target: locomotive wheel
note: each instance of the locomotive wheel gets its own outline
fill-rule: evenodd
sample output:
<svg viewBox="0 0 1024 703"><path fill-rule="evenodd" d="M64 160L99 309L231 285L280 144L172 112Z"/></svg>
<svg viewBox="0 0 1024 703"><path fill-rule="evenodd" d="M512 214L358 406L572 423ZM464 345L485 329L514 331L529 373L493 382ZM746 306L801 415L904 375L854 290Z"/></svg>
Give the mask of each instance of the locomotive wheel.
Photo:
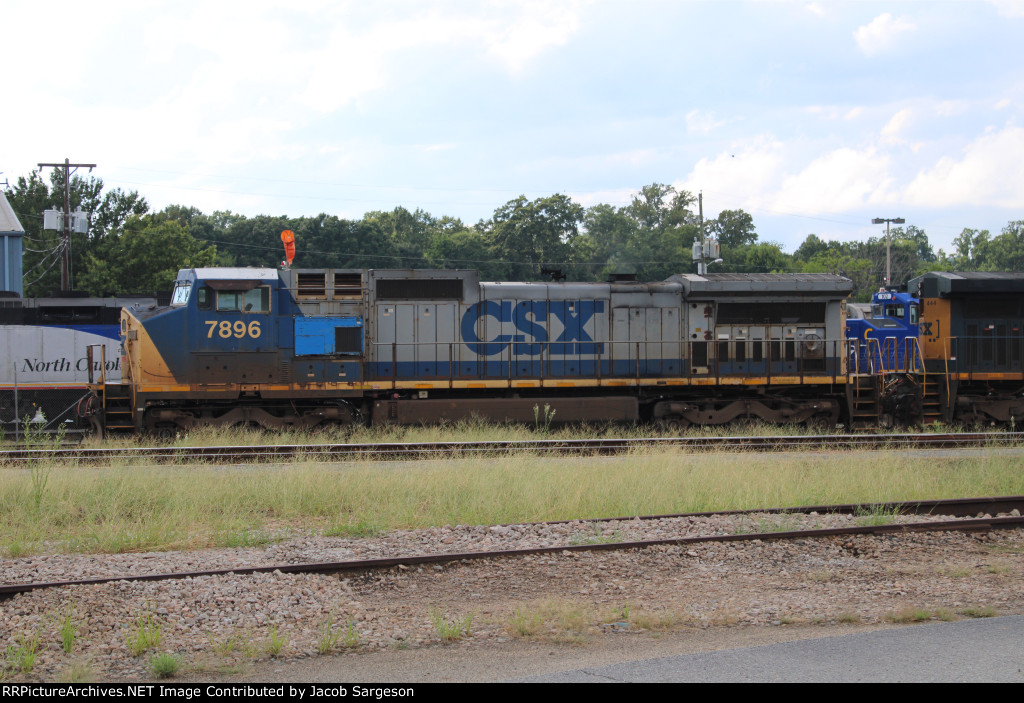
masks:
<svg viewBox="0 0 1024 703"><path fill-rule="evenodd" d="M664 431L669 434L675 436L679 436L690 426L690 422L684 418L676 416L677 417L668 417L661 420L660 424Z"/></svg>
<svg viewBox="0 0 1024 703"><path fill-rule="evenodd" d="M104 437L104 429L103 424L99 416L95 415L92 415L87 418L92 432L91 437L97 441L102 441Z"/></svg>
<svg viewBox="0 0 1024 703"><path fill-rule="evenodd" d="M167 423L161 423L154 428L153 433L156 437L162 440L172 440L176 438L178 429L176 425Z"/></svg>

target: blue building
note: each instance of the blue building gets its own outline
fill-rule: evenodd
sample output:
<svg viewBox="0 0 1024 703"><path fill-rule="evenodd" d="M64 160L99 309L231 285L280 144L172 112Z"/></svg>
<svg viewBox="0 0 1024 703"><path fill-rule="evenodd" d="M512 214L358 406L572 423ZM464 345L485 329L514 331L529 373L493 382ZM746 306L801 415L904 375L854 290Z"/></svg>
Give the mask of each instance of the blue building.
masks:
<svg viewBox="0 0 1024 703"><path fill-rule="evenodd" d="M22 265L22 241L25 231L3 193L0 191L0 291L8 291L17 293L19 297L23 295L22 278L23 274Z"/></svg>

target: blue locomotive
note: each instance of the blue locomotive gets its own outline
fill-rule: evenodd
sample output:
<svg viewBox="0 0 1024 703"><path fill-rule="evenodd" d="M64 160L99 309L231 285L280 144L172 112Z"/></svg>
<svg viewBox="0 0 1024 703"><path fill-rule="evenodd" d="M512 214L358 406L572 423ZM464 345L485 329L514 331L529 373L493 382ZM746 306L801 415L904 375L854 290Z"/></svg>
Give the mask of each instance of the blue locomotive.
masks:
<svg viewBox="0 0 1024 703"><path fill-rule="evenodd" d="M917 345L919 314L919 300L908 293L883 289L873 294L871 304L859 310L859 314L853 314L853 305L847 321L847 337L858 342L856 358L859 371L886 374L914 371L920 368L921 362L920 351Z"/></svg>
<svg viewBox="0 0 1024 703"><path fill-rule="evenodd" d="M561 283L481 282L472 270L401 270L209 268L180 271L169 306L126 310L121 315L122 383L113 388L98 385L85 413L99 432L122 429L170 434L206 425L253 424L269 428L365 423L425 424L474 418L530 423L542 409L557 422L656 421L671 430L751 418L777 423L816 423L866 428L897 422L1015 422L1023 413L1021 274L930 274L911 282L911 293L879 291L867 316L847 307L851 281L829 274L678 274L660 282Z"/></svg>
<svg viewBox="0 0 1024 703"><path fill-rule="evenodd" d="M559 422L656 420L672 428L754 417L773 422L837 422L846 403L848 343L845 337L845 305L852 286L846 278L827 274L678 274L662 282L554 283L480 282L475 271L210 268L180 271L169 307L124 311L121 322L124 358L123 392L100 397L88 408L98 429L112 429L111 416L121 415L124 427L167 434L198 426L252 423L268 428L317 426L323 423L430 423L478 417L498 421L532 421L541 407Z"/></svg>

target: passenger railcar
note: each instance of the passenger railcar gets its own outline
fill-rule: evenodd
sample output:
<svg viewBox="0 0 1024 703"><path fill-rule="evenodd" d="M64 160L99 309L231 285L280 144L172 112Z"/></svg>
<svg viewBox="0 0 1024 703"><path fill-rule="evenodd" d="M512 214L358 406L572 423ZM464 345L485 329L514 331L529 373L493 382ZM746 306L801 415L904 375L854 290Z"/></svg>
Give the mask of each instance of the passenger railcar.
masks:
<svg viewBox="0 0 1024 703"><path fill-rule="evenodd" d="M82 429L76 410L77 402L89 391L89 372L86 348L90 345L101 345L107 349L106 379L114 385L121 382L119 326L120 310L125 305L156 305L156 298L85 298L79 297L23 298L13 295L0 299L0 410L0 421L8 437L16 434L27 417L35 428L54 429L61 426L71 429Z"/></svg>
<svg viewBox="0 0 1024 703"><path fill-rule="evenodd" d="M477 417L495 420L532 421L542 408L560 422L656 419L672 427L727 422L738 417L756 417L775 422L837 421L849 397L846 387L849 347L845 337L845 300L852 288L847 278L824 274L679 274L657 283L518 283L480 282L475 271L207 268L180 271L169 307L123 313L121 325L125 359L123 393L103 395L89 410L97 427L111 429L109 417L120 412L134 429L170 433L205 424L255 423L265 427L312 426L325 422L426 423Z"/></svg>

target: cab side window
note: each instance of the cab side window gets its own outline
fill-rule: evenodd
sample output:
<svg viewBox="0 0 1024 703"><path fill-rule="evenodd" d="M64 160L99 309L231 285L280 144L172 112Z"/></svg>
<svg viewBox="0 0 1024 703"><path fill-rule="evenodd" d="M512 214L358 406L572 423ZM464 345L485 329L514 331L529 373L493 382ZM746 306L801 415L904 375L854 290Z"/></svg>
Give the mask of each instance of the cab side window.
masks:
<svg viewBox="0 0 1024 703"><path fill-rule="evenodd" d="M225 290L217 291L217 298L216 311L265 312L270 312L270 296L269 287L261 287L248 290L235 291Z"/></svg>

